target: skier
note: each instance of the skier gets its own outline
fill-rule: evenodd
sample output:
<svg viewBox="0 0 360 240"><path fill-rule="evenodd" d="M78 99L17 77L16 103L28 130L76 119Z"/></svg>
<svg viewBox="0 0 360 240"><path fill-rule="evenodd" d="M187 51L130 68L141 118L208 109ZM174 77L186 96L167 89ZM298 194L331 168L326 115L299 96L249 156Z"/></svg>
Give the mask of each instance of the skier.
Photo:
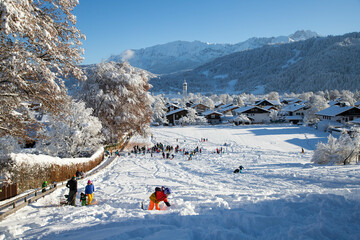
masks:
<svg viewBox="0 0 360 240"><path fill-rule="evenodd" d="M240 173L242 173L242 170L245 168L242 166L243 165L239 166Z"/></svg>
<svg viewBox="0 0 360 240"><path fill-rule="evenodd" d="M150 204L148 210L153 210L154 207L154 205L156 210L160 210L159 204L162 200L169 208L171 206L167 199L167 198L172 192L170 188L160 187L162 188L157 187L156 189L155 187L155 192L149 197L150 199Z"/></svg>
<svg viewBox="0 0 360 240"><path fill-rule="evenodd" d="M94 186L91 181L92 180L88 180L87 186L85 188L85 193L88 197L88 201L87 205L91 205L91 203L93 199Z"/></svg>
<svg viewBox="0 0 360 240"><path fill-rule="evenodd" d="M75 203L77 191L77 184L76 177L75 175L67 182L66 187L70 188L69 189L68 202L69 205L76 206L76 201Z"/></svg>

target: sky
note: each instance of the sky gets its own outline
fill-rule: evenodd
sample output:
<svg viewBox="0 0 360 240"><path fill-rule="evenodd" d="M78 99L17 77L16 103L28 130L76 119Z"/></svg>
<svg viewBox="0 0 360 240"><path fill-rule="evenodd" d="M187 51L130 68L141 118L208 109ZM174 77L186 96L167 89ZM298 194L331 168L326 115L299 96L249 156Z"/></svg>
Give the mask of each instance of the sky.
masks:
<svg viewBox="0 0 360 240"><path fill-rule="evenodd" d="M79 0L79 5L74 9L74 13L77 17L77 26L86 36L83 46L85 52L83 64L89 64L98 63L105 60L112 55L117 55L127 49L139 49L179 40L188 41L199 41L213 43L229 43L233 44L245 41L252 37L288 36L298 30L312 30L323 36L332 35L342 35L346 33L360 31L360 0L232 0L100 0Z"/></svg>

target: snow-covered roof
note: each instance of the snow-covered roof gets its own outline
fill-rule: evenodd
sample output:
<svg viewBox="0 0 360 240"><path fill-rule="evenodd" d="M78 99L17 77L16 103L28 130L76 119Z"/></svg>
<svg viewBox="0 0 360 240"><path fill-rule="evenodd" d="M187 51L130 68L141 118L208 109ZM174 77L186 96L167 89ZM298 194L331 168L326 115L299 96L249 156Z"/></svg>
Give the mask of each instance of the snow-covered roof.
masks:
<svg viewBox="0 0 360 240"><path fill-rule="evenodd" d="M346 106L342 107L335 105L334 105L327 108L316 113L316 115L327 116L331 116L333 117L338 115L355 107L350 106Z"/></svg>
<svg viewBox="0 0 360 240"><path fill-rule="evenodd" d="M239 108L239 106L234 105L230 105L230 106L223 108L219 109L219 112L223 112L222 113L227 111L232 110Z"/></svg>
<svg viewBox="0 0 360 240"><path fill-rule="evenodd" d="M242 113L252 109L255 108L262 110L266 112L271 112L267 110L256 106L245 106L240 108L239 108L235 110L234 111L238 113Z"/></svg>
<svg viewBox="0 0 360 240"><path fill-rule="evenodd" d="M206 107L209 108L207 106L201 103L196 103L198 104L194 104L190 107L193 108L194 108L198 106L202 106L201 105Z"/></svg>
<svg viewBox="0 0 360 240"><path fill-rule="evenodd" d="M359 106L360 105L360 101L357 101L355 104L355 106Z"/></svg>
<svg viewBox="0 0 360 240"><path fill-rule="evenodd" d="M261 100L255 104L258 105L259 105L264 102L268 102L274 106L278 106L281 105L279 101L280 100L269 100L263 99L265 100Z"/></svg>
<svg viewBox="0 0 360 240"><path fill-rule="evenodd" d="M284 98L280 101L283 102L287 102L288 104L292 104L301 102L301 100L297 98Z"/></svg>
<svg viewBox="0 0 360 240"><path fill-rule="evenodd" d="M213 114L215 114L224 115L222 113L212 110L208 110L203 112L202 111L201 115L205 116Z"/></svg>
<svg viewBox="0 0 360 240"><path fill-rule="evenodd" d="M302 109L306 106L305 105L293 104L292 105L288 105L284 107L283 107L281 111L284 112L294 112Z"/></svg>
<svg viewBox="0 0 360 240"><path fill-rule="evenodd" d="M270 110L273 108L277 109L273 106L264 106L263 109Z"/></svg>
<svg viewBox="0 0 360 240"><path fill-rule="evenodd" d="M228 104L225 104L220 106L219 109L223 109L229 107L233 105L232 103Z"/></svg>
<svg viewBox="0 0 360 240"><path fill-rule="evenodd" d="M188 109L180 108L175 110L174 110L167 113L166 116L167 116L180 112L185 110L186 112L187 110Z"/></svg>

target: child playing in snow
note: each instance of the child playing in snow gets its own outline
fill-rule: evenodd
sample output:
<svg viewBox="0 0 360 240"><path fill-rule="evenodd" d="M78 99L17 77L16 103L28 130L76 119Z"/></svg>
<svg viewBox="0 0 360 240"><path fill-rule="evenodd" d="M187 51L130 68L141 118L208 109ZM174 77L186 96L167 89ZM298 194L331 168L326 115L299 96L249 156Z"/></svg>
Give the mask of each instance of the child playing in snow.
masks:
<svg viewBox="0 0 360 240"><path fill-rule="evenodd" d="M91 205L91 203L93 199L94 186L90 180L88 180L87 186L85 188L85 193L88 197L88 203L86 204Z"/></svg>
<svg viewBox="0 0 360 240"><path fill-rule="evenodd" d="M86 206L87 205L86 200L86 194L84 194L83 191L80 195L80 198L81 206Z"/></svg>
<svg viewBox="0 0 360 240"><path fill-rule="evenodd" d="M150 203L148 211L149 210L153 210L154 207L154 205L156 210L160 210L159 204L162 200L169 208L171 206L167 199L167 198L172 192L170 188L160 187L162 188L157 187L156 189L155 187L155 192L149 197L150 199Z"/></svg>

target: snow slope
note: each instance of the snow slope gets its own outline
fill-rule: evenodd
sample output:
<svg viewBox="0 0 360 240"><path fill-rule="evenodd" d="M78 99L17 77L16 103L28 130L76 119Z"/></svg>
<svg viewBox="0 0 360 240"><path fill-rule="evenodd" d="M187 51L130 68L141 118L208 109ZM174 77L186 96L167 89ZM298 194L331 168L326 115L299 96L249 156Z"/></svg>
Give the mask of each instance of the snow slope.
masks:
<svg viewBox="0 0 360 240"><path fill-rule="evenodd" d="M176 154L173 160L163 159L160 154L150 155L127 155L117 158L114 162L91 178L95 186L94 198L100 200L98 205L83 207L55 206L67 190L62 188L1 221L0 232L0 239L244 239L358 239L360 232L360 165L344 166L318 166L309 163L317 141L326 141L327 134L306 127L286 125L270 126L259 126L153 127L154 141L192 150L197 146L202 147L202 153L197 153L190 162L183 154ZM172 206L165 211L148 211L139 209L141 201L147 208L148 198L156 186L170 186L174 193L168 198ZM242 164L245 168L241 174L234 174L233 170ZM84 189L87 179L79 180L79 189ZM216 147L225 149L223 154L215 154ZM136 143L145 142L139 138L132 140ZM208 142L201 142L200 138L207 138ZM305 148L305 153L301 154L301 147ZM151 139L146 139L149 145Z"/></svg>

